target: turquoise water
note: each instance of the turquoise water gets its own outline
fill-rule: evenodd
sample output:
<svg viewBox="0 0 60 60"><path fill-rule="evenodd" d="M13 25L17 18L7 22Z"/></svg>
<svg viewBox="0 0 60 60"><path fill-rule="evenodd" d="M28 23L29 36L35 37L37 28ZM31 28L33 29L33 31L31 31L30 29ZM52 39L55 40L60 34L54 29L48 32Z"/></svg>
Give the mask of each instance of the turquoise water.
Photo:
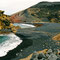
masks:
<svg viewBox="0 0 60 60"><path fill-rule="evenodd" d="M1 43L9 39L11 37L5 36L0 36L0 43Z"/></svg>
<svg viewBox="0 0 60 60"><path fill-rule="evenodd" d="M2 34L0 36L0 57L2 57L6 55L7 55L7 53L11 50L12 50L17 47L21 42L22 44L22 41L19 37L12 33L8 34L4 34L6 35Z"/></svg>

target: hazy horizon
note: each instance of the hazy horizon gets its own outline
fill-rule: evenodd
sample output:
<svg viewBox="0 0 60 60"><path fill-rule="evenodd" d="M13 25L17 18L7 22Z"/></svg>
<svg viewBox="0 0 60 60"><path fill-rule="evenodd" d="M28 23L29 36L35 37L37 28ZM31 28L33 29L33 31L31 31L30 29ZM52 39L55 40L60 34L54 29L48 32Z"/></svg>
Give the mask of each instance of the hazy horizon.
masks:
<svg viewBox="0 0 60 60"><path fill-rule="evenodd" d="M31 6L32 6L38 3L43 1L47 1L51 2L60 1L58 0L0 0L0 10L4 10L6 12L4 13L10 15L19 11L21 11L30 7Z"/></svg>

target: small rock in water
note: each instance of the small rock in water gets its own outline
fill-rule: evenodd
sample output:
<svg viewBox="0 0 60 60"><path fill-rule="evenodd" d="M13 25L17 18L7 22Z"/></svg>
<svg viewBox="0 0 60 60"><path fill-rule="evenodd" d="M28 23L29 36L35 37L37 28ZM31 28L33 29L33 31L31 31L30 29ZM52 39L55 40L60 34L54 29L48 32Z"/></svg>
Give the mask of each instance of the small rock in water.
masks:
<svg viewBox="0 0 60 60"><path fill-rule="evenodd" d="M21 51L23 51L22 48Z"/></svg>
<svg viewBox="0 0 60 60"><path fill-rule="evenodd" d="M16 56L20 55L18 54L20 53L16 53Z"/></svg>

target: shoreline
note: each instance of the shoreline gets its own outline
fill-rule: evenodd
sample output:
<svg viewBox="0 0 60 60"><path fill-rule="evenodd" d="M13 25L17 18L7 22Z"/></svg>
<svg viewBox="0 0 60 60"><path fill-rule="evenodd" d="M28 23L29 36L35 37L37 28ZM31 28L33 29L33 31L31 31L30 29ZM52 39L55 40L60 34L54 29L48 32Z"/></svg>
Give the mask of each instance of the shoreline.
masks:
<svg viewBox="0 0 60 60"><path fill-rule="evenodd" d="M16 35L19 37L24 41L18 46L16 48L8 52L8 54L5 57L0 58L1 60L8 60L9 59L9 60L18 60L26 57L35 51L40 51L40 50L49 49L51 48L51 49L57 49L60 48L60 46L57 45L56 43L56 41L52 40L52 36L56 35L57 34L60 32L60 24L57 24L57 25L56 24L47 24L37 28L27 28L27 29L21 29L15 34ZM59 28L59 30L56 27L58 27ZM54 27L54 30L53 30L53 27ZM46 33L47 31L48 33ZM49 28L47 29L47 28ZM52 27L51 27L52 26ZM55 27L54 26L55 26ZM43 33L44 32L44 33Z"/></svg>
<svg viewBox="0 0 60 60"><path fill-rule="evenodd" d="M21 50L23 50L29 46L26 45L25 47L26 42L28 39L26 41L22 41L22 43L17 46L17 47L12 50L11 50L7 53L8 54L2 57L0 57L1 60L8 60L9 59L10 60L17 57L16 55L17 53L21 53ZM21 36L20 33L19 35ZM23 40L25 40L24 38ZM19 36L18 35L18 37L19 37ZM20 38L21 38L21 37L20 36Z"/></svg>

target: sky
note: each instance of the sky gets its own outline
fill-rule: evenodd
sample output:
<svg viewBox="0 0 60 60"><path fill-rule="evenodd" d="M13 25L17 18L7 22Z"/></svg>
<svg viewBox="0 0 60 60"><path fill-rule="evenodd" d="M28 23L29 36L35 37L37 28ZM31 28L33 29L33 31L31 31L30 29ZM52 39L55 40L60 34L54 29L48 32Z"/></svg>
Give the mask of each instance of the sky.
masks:
<svg viewBox="0 0 60 60"><path fill-rule="evenodd" d="M0 0L0 10L4 10L6 12L4 13L10 15L15 13L17 13L15 12L21 11L28 8L29 7L34 5L38 3L39 2L46 1L53 2L60 1L58 0Z"/></svg>

